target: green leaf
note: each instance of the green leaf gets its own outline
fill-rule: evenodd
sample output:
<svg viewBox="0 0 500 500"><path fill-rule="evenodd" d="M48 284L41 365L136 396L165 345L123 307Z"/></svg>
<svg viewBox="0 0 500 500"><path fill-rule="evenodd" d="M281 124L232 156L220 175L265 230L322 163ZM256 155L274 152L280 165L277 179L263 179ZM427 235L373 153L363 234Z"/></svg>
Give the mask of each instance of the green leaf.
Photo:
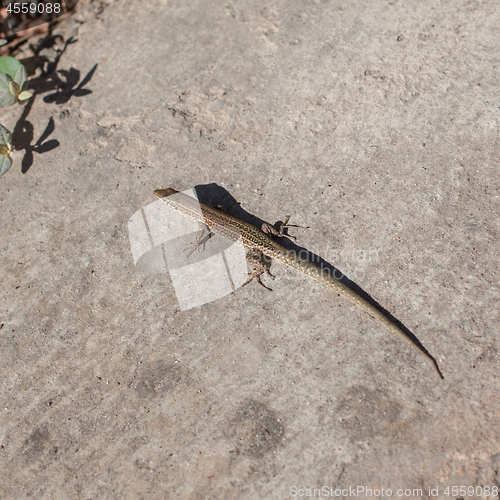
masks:
<svg viewBox="0 0 500 500"><path fill-rule="evenodd" d="M12 160L10 156L6 155L0 155L0 176L4 175L10 168L12 164Z"/></svg>
<svg viewBox="0 0 500 500"><path fill-rule="evenodd" d="M11 81L9 84L9 90L12 95L17 98L18 95L20 94L21 90L20 86L14 81Z"/></svg>
<svg viewBox="0 0 500 500"><path fill-rule="evenodd" d="M0 176L4 175L8 171L12 164L11 156L13 152L11 141L11 132L4 127L4 126L0 124Z"/></svg>
<svg viewBox="0 0 500 500"><path fill-rule="evenodd" d="M8 56L2 56L0 59L0 72L6 73L10 76L12 80L16 80L16 74L21 66L25 67L16 59L12 57Z"/></svg>
<svg viewBox="0 0 500 500"><path fill-rule="evenodd" d="M25 66L20 63L19 67L17 70L13 79L19 86L21 88L22 88L27 79L27 76Z"/></svg>
<svg viewBox="0 0 500 500"><path fill-rule="evenodd" d="M24 90L26 91L22 91L17 97L18 101L21 102L22 102L31 98L33 94L31 92Z"/></svg>
<svg viewBox="0 0 500 500"><path fill-rule="evenodd" d="M20 62L13 58L5 56L0 58L0 107L7 107L17 102L22 103L30 98L33 94L23 89L27 86L27 76L25 67ZM6 70L2 71L2 66ZM15 64L11 62L15 60ZM15 68L14 74L12 73Z"/></svg>
<svg viewBox="0 0 500 500"><path fill-rule="evenodd" d="M1 124L0 125L0 146L6 146L11 150L12 150L11 137L11 132L7 129Z"/></svg>
<svg viewBox="0 0 500 500"><path fill-rule="evenodd" d="M12 81L11 77L5 73L0 72L0 107L6 107L11 105L16 102L16 96L12 95L10 89L10 85Z"/></svg>

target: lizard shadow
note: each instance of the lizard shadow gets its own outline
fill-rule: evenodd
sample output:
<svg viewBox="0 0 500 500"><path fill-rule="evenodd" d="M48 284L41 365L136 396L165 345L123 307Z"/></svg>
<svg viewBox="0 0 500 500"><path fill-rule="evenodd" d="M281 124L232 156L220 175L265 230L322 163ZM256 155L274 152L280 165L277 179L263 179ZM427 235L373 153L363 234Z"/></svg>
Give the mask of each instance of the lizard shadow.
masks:
<svg viewBox="0 0 500 500"><path fill-rule="evenodd" d="M293 252L310 261L317 265L323 273L328 273L363 298L377 309L400 329L424 352L432 359L434 359L413 333L401 322L357 284L342 273L341 271L321 257L315 254L307 249L296 244L289 238L285 237L277 240L286 250ZM194 186L200 202L219 208L222 207L228 214L254 226L260 228L265 221L245 211L231 194L224 188L214 183L203 185ZM272 225L277 228L282 224L281 220Z"/></svg>

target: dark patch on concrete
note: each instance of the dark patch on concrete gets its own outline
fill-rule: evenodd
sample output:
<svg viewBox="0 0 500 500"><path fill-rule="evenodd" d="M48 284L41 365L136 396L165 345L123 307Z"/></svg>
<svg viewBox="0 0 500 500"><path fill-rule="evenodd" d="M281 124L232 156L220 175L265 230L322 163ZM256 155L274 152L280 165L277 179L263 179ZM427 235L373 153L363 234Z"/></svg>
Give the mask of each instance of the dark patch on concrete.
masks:
<svg viewBox="0 0 500 500"><path fill-rule="evenodd" d="M285 429L282 419L278 418L277 415L264 404L255 400L251 400L238 409L236 414L230 422L228 435L234 443L235 449L238 453L249 455L256 458L260 458L277 449L284 437Z"/></svg>
<svg viewBox="0 0 500 500"><path fill-rule="evenodd" d="M48 430L44 428L38 428L24 441L21 453L22 455L26 455L31 458L37 458L43 454L44 450L48 448L52 451L58 447L54 447L51 443L50 434Z"/></svg>
<svg viewBox="0 0 500 500"><path fill-rule="evenodd" d="M147 364L143 364L138 367L135 378L132 384L139 398L146 399L153 398L161 394L165 394L171 391L180 384L186 373L179 363L174 361L166 361L160 360Z"/></svg>
<svg viewBox="0 0 500 500"><path fill-rule="evenodd" d="M353 441L358 441L372 438L376 435L384 433L388 427L397 421L402 410L401 405L395 402L389 397L385 391L379 390L372 390L366 387L360 386L353 386L340 402L334 412L341 420L341 425L346 431L349 437Z"/></svg>

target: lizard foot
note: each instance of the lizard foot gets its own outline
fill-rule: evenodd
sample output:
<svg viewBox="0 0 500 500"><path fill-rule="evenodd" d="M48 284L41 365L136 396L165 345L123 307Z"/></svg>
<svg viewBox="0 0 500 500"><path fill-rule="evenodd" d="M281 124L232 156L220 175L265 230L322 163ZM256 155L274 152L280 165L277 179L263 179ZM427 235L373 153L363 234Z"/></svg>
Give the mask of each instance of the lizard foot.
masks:
<svg viewBox="0 0 500 500"><path fill-rule="evenodd" d="M277 237L286 237L291 239L296 240L295 236L288 234L288 231L285 232L286 229L291 227L304 228L308 228L306 227L292 224L288 224L289 220L290 220L290 216L286 216L285 221L283 222L278 222L273 226L269 224L264 222L261 227L261 230L265 233ZM276 229L275 225L276 226L280 229Z"/></svg>
<svg viewBox="0 0 500 500"><path fill-rule="evenodd" d="M270 263L266 261L265 257L261 251L257 250L249 250L246 255L247 261L251 264L253 269L251 273L249 273L250 278L245 282L242 286L246 285L255 279L256 279L259 284L268 290L272 291L272 289L264 284L261 279L261 277L264 273L268 274L274 281L275 277L271 273L269 269Z"/></svg>

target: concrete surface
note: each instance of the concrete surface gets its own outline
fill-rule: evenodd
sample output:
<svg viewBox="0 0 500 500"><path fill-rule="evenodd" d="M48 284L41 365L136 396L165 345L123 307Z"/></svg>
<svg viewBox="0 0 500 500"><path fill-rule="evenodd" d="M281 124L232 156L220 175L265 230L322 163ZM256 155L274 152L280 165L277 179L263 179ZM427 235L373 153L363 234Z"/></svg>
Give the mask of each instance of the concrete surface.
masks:
<svg viewBox="0 0 500 500"><path fill-rule="evenodd" d="M196 0L190 1L125 1L82 5L76 43L68 46L57 67L83 78L98 64L82 92L67 92L43 102L53 91L37 95L28 115L35 145L52 118L58 147L46 152L32 149L33 163L26 169L25 151L17 151L12 169L0 180L1 238L0 364L1 370L0 495L1 499L288 498L300 489L330 487L343 498L353 498L347 487L391 488L394 498L429 498L429 488L438 489L436 498L498 498L494 495L446 493L446 486L498 486L500 482L499 323L498 304L500 109L500 16L497 2L480 0L389 2ZM218 301L181 312L168 274L144 275L134 267L127 232L128 218L154 199L152 191L160 186L182 189L211 184L224 188L249 213L272 223L290 213L294 222L310 229L295 229L299 244L328 259L409 327L439 362L446 380L440 381L427 361L379 323L323 287L275 263L272 294L254 283ZM12 130L24 109L2 110L2 122ZM388 498L386 493L360 493L359 498ZM397 488L419 491L396 496Z"/></svg>

